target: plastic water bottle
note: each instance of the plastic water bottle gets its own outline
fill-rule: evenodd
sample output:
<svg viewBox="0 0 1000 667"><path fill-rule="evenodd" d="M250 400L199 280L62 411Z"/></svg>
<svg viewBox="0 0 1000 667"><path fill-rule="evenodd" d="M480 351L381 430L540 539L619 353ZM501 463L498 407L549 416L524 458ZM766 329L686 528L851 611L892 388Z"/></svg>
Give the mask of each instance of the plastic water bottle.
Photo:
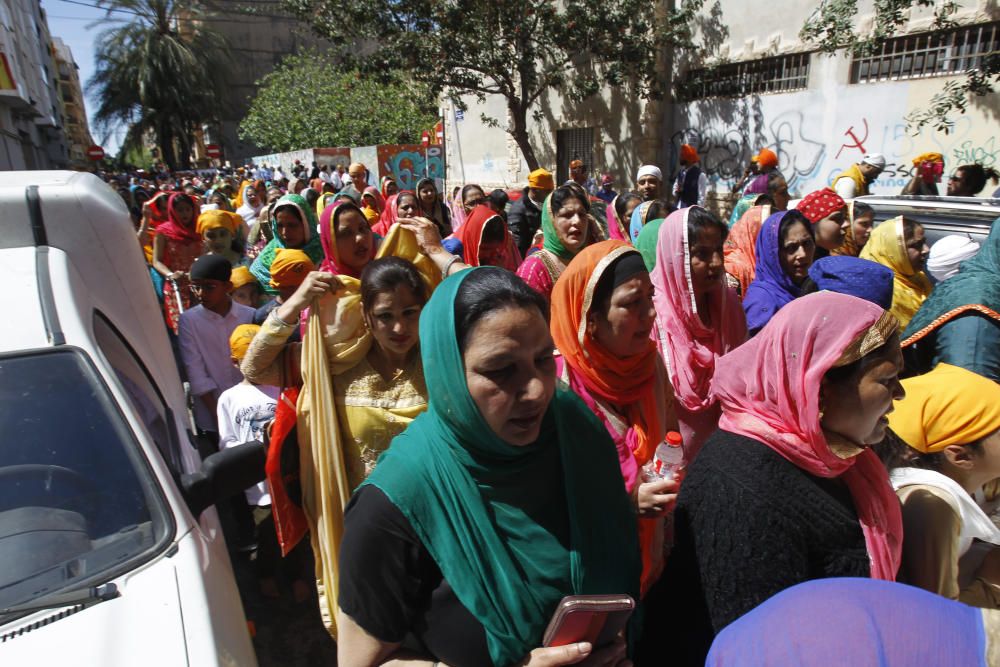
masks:
<svg viewBox="0 0 1000 667"><path fill-rule="evenodd" d="M653 458L650 479L673 479L680 481L683 475L684 465L684 458L682 446L682 436L676 432L668 432L664 441L657 448Z"/></svg>

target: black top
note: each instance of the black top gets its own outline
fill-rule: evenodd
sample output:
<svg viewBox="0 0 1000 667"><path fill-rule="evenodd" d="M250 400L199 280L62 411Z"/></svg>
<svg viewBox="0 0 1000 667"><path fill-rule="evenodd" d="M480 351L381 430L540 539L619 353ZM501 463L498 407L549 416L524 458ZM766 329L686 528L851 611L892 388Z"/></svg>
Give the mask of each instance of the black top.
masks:
<svg viewBox="0 0 1000 667"><path fill-rule="evenodd" d="M823 479L808 474L759 441L720 430L709 438L684 478L675 513L675 542L664 575L647 597L645 628L636 664L654 664L666 646L677 663L703 665L713 637L727 625L778 592L802 582L827 577L870 577L870 565L865 540L850 493L841 479Z"/></svg>
<svg viewBox="0 0 1000 667"><path fill-rule="evenodd" d="M441 571L400 510L375 486L360 487L346 507L344 533L339 556L340 580L338 602L340 608L373 637L385 642L402 642L404 647L454 667L491 665L484 627L461 603L443 577Z"/></svg>
<svg viewBox="0 0 1000 667"><path fill-rule="evenodd" d="M531 246L534 235L540 227L542 210L538 205L530 201L528 195L528 188L524 188L520 199L511 204L507 217L508 226L520 253L522 257L526 256L527 251Z"/></svg>

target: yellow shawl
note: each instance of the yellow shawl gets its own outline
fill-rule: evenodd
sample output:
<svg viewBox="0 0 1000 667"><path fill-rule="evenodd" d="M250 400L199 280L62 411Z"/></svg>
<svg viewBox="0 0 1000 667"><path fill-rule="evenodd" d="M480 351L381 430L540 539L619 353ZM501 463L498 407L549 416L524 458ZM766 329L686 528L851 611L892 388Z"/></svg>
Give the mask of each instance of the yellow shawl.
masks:
<svg viewBox="0 0 1000 667"><path fill-rule="evenodd" d="M869 194L868 184L858 165L853 164L833 179L832 187L836 188L836 182L842 178L848 178L854 181L856 188L854 197L858 197Z"/></svg>
<svg viewBox="0 0 1000 667"><path fill-rule="evenodd" d="M882 223L871 232L868 242L861 251L860 257L879 263L893 270L894 274L893 304L891 310L900 323L900 331L904 329L931 292L932 286L923 271L914 271L907 255L904 233L903 217L899 216Z"/></svg>
<svg viewBox="0 0 1000 667"><path fill-rule="evenodd" d="M335 294L328 293L313 302L302 347L301 370L303 385L297 405L297 421L304 509L310 525L310 537L315 559L321 612L330 634L336 638L337 583L339 547L344 527L344 511L353 490L347 470L354 466L349 460L340 425L331 377L349 370L364 359L372 344L372 336L365 326L361 305L360 280L340 274L337 278L342 286ZM413 262L428 286L428 294L441 280L440 271L429 258L421 253L413 233L396 225L382 242L376 257L396 256Z"/></svg>

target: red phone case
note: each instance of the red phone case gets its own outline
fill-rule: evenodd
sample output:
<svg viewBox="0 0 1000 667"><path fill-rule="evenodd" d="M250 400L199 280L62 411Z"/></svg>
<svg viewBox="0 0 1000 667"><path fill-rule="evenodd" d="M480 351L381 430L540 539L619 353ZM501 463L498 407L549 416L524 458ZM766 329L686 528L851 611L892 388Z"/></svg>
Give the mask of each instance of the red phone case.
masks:
<svg viewBox="0 0 1000 667"><path fill-rule="evenodd" d="M543 636L543 647L562 646L579 642L588 642L597 647L611 643L624 628L635 608L635 600L626 594L612 594L610 595L585 595L567 596L560 602Z"/></svg>

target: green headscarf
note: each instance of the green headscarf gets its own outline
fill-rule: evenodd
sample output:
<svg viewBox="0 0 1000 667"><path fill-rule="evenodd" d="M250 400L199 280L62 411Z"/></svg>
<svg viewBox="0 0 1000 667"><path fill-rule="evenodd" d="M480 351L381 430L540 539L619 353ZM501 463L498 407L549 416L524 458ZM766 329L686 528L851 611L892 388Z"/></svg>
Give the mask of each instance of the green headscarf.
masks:
<svg viewBox="0 0 1000 667"><path fill-rule="evenodd" d="M318 232L318 223L315 213L302 196L294 194L286 194L277 201L271 215L271 223L273 238L262 250L249 269L263 288L265 292L271 295L278 295L278 290L270 285L270 268L277 250L285 247L278 234L276 226L276 211L283 206L293 206L299 211L300 219L303 220L306 243L301 249L315 265L319 265L324 257L320 236Z"/></svg>
<svg viewBox="0 0 1000 667"><path fill-rule="evenodd" d="M908 345L935 332L940 326L960 315L976 310L975 306L982 306L994 312L1000 312L1000 218L994 220L989 234L976 256L962 263L958 273L938 284L910 321L902 335L903 344Z"/></svg>
<svg viewBox="0 0 1000 667"><path fill-rule="evenodd" d="M460 601L484 627L493 664L512 665L541 644L543 632L560 599L565 595L627 593L638 599L641 565L635 516L621 478L615 447L603 425L571 391L559 386L545 416L539 440L522 448L507 444L492 431L469 394L455 327L455 299L462 283L474 271L502 271L491 266L458 272L441 283L421 313L419 329L429 408L396 437L365 483L377 486L406 517Z"/></svg>
<svg viewBox="0 0 1000 667"><path fill-rule="evenodd" d="M554 215L552 211L552 198L556 191L553 191L545 200L542 207L541 220L541 228L543 232L543 248L568 263L576 255L564 247L559 237L556 229L554 225ZM592 235L594 233L588 229L588 233ZM593 237L588 242L593 242ZM589 201L588 203L588 215L589 213Z"/></svg>
<svg viewBox="0 0 1000 667"><path fill-rule="evenodd" d="M642 256L644 264L649 272L652 272L656 263L656 252L658 240L659 230L665 219L660 218L647 223L641 230L636 240L635 246Z"/></svg>

